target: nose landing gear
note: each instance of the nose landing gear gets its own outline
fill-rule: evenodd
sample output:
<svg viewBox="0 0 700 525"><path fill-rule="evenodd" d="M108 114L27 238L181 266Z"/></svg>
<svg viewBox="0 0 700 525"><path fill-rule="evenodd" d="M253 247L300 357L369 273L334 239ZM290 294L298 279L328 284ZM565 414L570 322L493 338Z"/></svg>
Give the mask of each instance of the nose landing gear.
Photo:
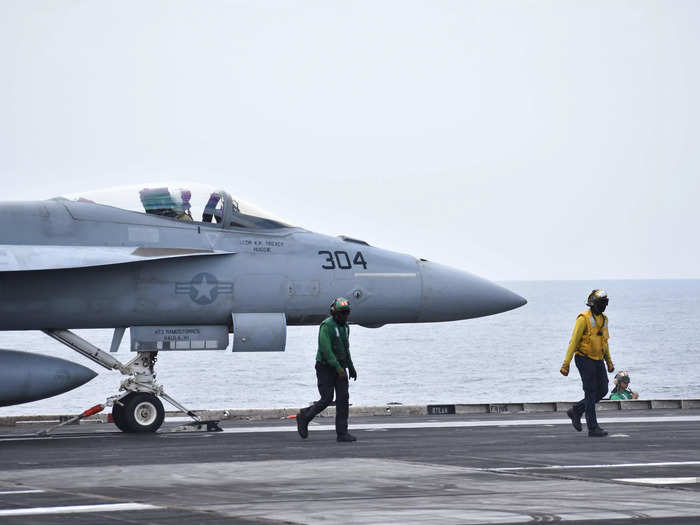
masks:
<svg viewBox="0 0 700 525"><path fill-rule="evenodd" d="M93 407L96 411L88 414L87 411L74 419L78 419L98 412L112 405L112 417L115 424L121 431L131 433L154 433L160 428L164 420L165 410L159 396L190 417L198 428L206 424L207 431L221 431L217 421L202 421L198 415L186 408L166 393L163 387L156 382L154 370L157 352L137 352L136 356L125 364L68 330L45 330L46 334L85 356L109 370L117 370L128 377L121 382L120 391L127 392L109 397L104 404Z"/></svg>

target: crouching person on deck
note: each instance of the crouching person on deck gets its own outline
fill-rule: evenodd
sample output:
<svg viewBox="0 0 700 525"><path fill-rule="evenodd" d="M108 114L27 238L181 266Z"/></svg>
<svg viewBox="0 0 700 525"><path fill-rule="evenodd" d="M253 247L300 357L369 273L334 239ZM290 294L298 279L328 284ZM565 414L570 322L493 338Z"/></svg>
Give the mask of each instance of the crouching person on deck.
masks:
<svg viewBox="0 0 700 525"><path fill-rule="evenodd" d="M608 325L608 318L603 314L608 304L608 298L606 292L602 290L594 290L588 295L587 305L590 309L582 313L577 317L574 329L564 361L560 370L562 375L567 376L569 371L570 362L575 353L575 362L581 377L585 397L566 412L577 432L582 430L581 417L585 413L589 437L602 437L607 436L607 432L598 425L596 415L595 404L604 398L608 391L608 377L603 362L605 360L608 372L614 372L614 367L610 354L608 343L609 336Z"/></svg>
<svg viewBox="0 0 700 525"><path fill-rule="evenodd" d="M308 426L310 421L332 403L335 390L336 410L335 424L338 442L349 442L356 441L355 437L348 433L349 391L348 372L350 378L357 380L357 374L352 361L349 348L349 326L347 322L350 312L350 304L346 298L337 298L332 303L330 309L331 316L322 322L319 329L318 348L315 367L316 371L318 388L321 398L312 405L300 411L296 417L298 432L302 438L308 438Z"/></svg>
<svg viewBox="0 0 700 525"><path fill-rule="evenodd" d="M640 395L629 388L630 380L629 374L625 371L619 371L614 378L614 386L611 392L610 400L623 400L638 399Z"/></svg>

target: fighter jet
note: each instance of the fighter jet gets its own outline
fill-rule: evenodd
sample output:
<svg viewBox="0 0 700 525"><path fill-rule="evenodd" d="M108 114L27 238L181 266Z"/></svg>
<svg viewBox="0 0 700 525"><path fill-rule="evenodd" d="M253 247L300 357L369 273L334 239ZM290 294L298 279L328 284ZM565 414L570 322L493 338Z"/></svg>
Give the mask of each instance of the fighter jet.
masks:
<svg viewBox="0 0 700 525"><path fill-rule="evenodd" d="M125 432L156 432L165 415L160 397L197 418L168 394L155 378L156 355L173 351L284 351L287 325L316 325L325 318L332 299L342 295L352 301L352 323L374 328L391 323L419 323L460 320L505 312L525 304L527 300L504 288L472 274L409 255L388 251L351 237L322 235L294 225L221 190L201 184L180 182L121 187L40 201L0 203L0 330L39 330L106 368L123 374L118 393L106 398L116 425ZM44 398L76 387L93 378L94 371L67 361L0 349L0 406ZM113 327L114 333L110 353L98 348L69 330ZM133 358L124 364L114 356L128 327Z"/></svg>

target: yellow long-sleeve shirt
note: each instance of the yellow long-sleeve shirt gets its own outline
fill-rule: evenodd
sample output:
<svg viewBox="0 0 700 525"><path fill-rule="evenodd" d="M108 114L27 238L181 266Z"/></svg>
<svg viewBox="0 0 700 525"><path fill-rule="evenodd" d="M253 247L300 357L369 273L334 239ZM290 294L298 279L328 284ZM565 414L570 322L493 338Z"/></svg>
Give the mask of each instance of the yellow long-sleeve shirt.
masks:
<svg viewBox="0 0 700 525"><path fill-rule="evenodd" d="M572 335L563 364L567 366L569 365L587 327L587 321L584 316L579 316L576 321ZM612 366L612 361L607 340L603 340L603 358L609 366ZM603 316L594 315L597 326L602 326L604 318Z"/></svg>

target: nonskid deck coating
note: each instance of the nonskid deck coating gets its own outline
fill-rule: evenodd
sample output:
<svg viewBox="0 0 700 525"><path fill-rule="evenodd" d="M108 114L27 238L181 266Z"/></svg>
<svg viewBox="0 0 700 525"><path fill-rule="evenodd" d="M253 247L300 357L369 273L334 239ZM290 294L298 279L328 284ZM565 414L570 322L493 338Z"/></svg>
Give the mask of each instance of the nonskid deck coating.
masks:
<svg viewBox="0 0 700 525"><path fill-rule="evenodd" d="M0 438L0 520L4 523L91 523L98 521L165 523L173 519L212 523L516 523L557 520L585 523L626 523L646 519L656 523L700 523L699 483L663 483L663 479L697 479L700 468L700 410L638 411L631 413L616 412L605 425L612 437L596 439L574 431L562 414L523 414L405 418L352 418L351 427L359 442L348 444L335 442L331 419L323 418L311 428L309 440L302 440L295 432L294 421L224 422L225 433L169 433L167 428L157 435L126 435L112 431L111 425L87 425L71 427L50 438L29 437L27 425L4 432ZM24 510L25 514L12 517L10 510Z"/></svg>

